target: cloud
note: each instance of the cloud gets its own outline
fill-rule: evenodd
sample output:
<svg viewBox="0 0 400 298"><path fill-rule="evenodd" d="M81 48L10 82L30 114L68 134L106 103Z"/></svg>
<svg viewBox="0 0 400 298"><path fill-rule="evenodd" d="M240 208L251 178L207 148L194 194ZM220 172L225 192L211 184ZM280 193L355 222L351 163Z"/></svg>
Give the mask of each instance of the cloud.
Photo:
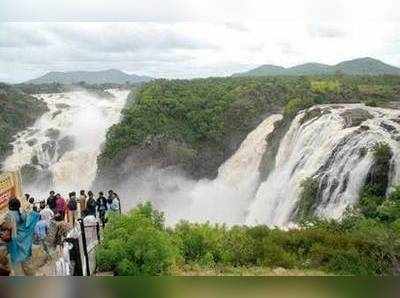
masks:
<svg viewBox="0 0 400 298"><path fill-rule="evenodd" d="M338 27L338 26L333 25L319 24L312 24L314 25L309 25L309 31L310 35L314 38L342 38L346 36L346 32Z"/></svg>
<svg viewBox="0 0 400 298"><path fill-rule="evenodd" d="M38 20L40 11L43 19L57 19L80 20L84 17L95 20L129 19L140 20L133 22L34 22L0 23L0 80L19 81L29 79L49 71L92 70L116 68L129 72L158 77L179 78L226 75L263 64L273 64L287 66L313 61L329 64L334 64L340 61L365 56L371 56L395 65L400 65L400 46L398 40L400 21L396 12L400 10L400 2L389 0L376 2L333 0L328 2L312 0L296 1L221 0L217 1L170 0L129 1L114 0L112 6L105 10L101 4L112 0L88 0L84 1L70 0L68 5L63 1L37 0L34 5L26 0L4 1L0 2L0 17ZM76 10L72 13L70 7L73 3Z"/></svg>
<svg viewBox="0 0 400 298"><path fill-rule="evenodd" d="M35 47L46 46L50 44L49 40L46 36L41 34L36 30L27 25L21 24L17 27L16 27L9 23L0 23L0 47L12 48L25 47Z"/></svg>

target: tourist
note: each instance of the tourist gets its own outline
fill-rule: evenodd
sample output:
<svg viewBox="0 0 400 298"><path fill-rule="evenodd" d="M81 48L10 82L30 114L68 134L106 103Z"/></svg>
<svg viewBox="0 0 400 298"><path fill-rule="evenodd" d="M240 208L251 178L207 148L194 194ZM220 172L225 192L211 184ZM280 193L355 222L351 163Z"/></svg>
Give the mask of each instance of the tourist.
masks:
<svg viewBox="0 0 400 298"><path fill-rule="evenodd" d="M22 266L22 262L26 261L31 255L32 244L33 240L34 228L39 219L40 215L35 212L30 212L27 214L20 212L21 202L16 198L10 198L8 205L9 211L6 216L1 229L8 229L10 232L10 238L8 242L8 250L10 261L10 265L13 271L14 275L25 275Z"/></svg>
<svg viewBox="0 0 400 298"><path fill-rule="evenodd" d="M35 204L35 198L31 196L28 201L29 203L28 211L29 209L29 211L33 211L38 212L38 211Z"/></svg>
<svg viewBox="0 0 400 298"><path fill-rule="evenodd" d="M110 210L111 208L112 203L114 198L114 194L113 190L109 190L108 192L107 203L107 209Z"/></svg>
<svg viewBox="0 0 400 298"><path fill-rule="evenodd" d="M40 215L42 219L47 221L48 223L54 216L54 212L50 209L48 205L46 205L45 201L41 201L40 204Z"/></svg>
<svg viewBox="0 0 400 298"><path fill-rule="evenodd" d="M48 251L46 246L45 243L45 237L46 239L48 233L49 221L46 220L46 218L44 218L41 216L40 215L40 220L36 223L34 231L34 244L38 245L42 245L46 252Z"/></svg>
<svg viewBox="0 0 400 298"><path fill-rule="evenodd" d="M89 215L96 216L96 208L97 204L95 199L94 198L93 194L90 190L88 193L88 199L86 203L86 215Z"/></svg>
<svg viewBox="0 0 400 298"><path fill-rule="evenodd" d="M99 213L99 217L101 221L103 228L104 228L106 221L105 214L106 216L107 208L107 200L104 196L103 192L99 192L99 196L97 200L97 209Z"/></svg>
<svg viewBox="0 0 400 298"><path fill-rule="evenodd" d="M55 257L55 248L63 243L63 239L67 236L69 229L70 231L70 226L66 223L64 222L64 218L62 214L58 213L56 213L54 217L49 221L47 235L44 241L46 247L51 257Z"/></svg>
<svg viewBox="0 0 400 298"><path fill-rule="evenodd" d="M76 196L76 192L71 192L69 195L69 199L67 203L67 219L68 223L72 224L72 226L75 226L75 224L77 213L78 205Z"/></svg>
<svg viewBox="0 0 400 298"><path fill-rule="evenodd" d="M86 208L86 203L87 197L85 193L85 190L81 190L80 193L79 199L80 215L82 217L84 217L85 212Z"/></svg>
<svg viewBox="0 0 400 298"><path fill-rule="evenodd" d="M64 219L65 219L66 207L67 207L66 204L65 200L59 193L54 197L56 197L56 201L55 213L56 213L60 214L63 218Z"/></svg>
<svg viewBox="0 0 400 298"><path fill-rule="evenodd" d="M47 204L52 211L55 212L56 210L56 200L55 193L54 191L50 191L50 194L47 200Z"/></svg>

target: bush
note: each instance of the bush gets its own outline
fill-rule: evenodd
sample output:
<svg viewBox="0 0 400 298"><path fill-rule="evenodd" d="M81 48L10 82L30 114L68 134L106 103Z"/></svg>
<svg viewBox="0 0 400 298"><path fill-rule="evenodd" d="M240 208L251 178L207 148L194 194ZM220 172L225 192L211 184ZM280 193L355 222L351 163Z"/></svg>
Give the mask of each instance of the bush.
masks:
<svg viewBox="0 0 400 298"><path fill-rule="evenodd" d="M290 119L296 116L297 113L301 110L303 110L310 107L314 104L314 102L312 98L300 99L301 98L297 98L287 101L289 102L285 105L283 114L285 119Z"/></svg>
<svg viewBox="0 0 400 298"><path fill-rule="evenodd" d="M398 274L400 258L400 215L392 210L398 211L399 188L396 189L377 210L378 214L377 218L369 218L350 209L341 221L316 219L311 219L300 228L289 230L271 229L266 226L247 227L243 226L228 227L206 223L200 224L182 222L166 231L162 214L154 210L150 204L141 205L127 215L112 217L104 233L104 240L97 252L97 260L100 271L113 271L119 275L154 275L169 274L173 265L206 269L215 269L223 266L237 268L258 266L322 270L337 274L372 275ZM381 220L379 214L386 214L391 220ZM386 209L386 204L390 205L390 213Z"/></svg>
<svg viewBox="0 0 400 298"><path fill-rule="evenodd" d="M167 274L174 262L177 255L169 235L164 228L164 222L162 214L154 210L151 205L148 203L138 207L126 215L112 217L109 224L104 231L104 239L96 255L97 263L100 270L111 270L120 275L156 275Z"/></svg>
<svg viewBox="0 0 400 298"><path fill-rule="evenodd" d="M208 223L202 224L193 224L183 221L176 226L173 233L176 243L182 256L187 263L194 262L200 262L204 263L205 261L209 263L213 263L220 262L222 258L222 252L223 248L221 242L224 238L225 231L225 227L217 226L213 226Z"/></svg>
<svg viewBox="0 0 400 298"><path fill-rule="evenodd" d="M334 92L336 93L340 91L340 85L341 85L339 81L328 80L326 81L311 81L311 90L316 93L322 94L330 92Z"/></svg>

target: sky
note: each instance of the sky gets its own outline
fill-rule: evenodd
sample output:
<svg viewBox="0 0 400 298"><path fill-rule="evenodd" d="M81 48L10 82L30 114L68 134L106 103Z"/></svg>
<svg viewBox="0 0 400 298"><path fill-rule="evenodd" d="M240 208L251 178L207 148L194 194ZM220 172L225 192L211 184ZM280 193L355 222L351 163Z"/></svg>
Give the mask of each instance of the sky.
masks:
<svg viewBox="0 0 400 298"><path fill-rule="evenodd" d="M248 70L263 64L290 66L308 62L317 62L331 64L360 57L372 57L400 67L400 0L363 1L355 0L348 1L340 0L272 0L148 0L144 1L102 0L34 0L0 0L0 81L19 82L40 76L50 71L95 70L116 69L135 74L169 78L186 78L229 75Z"/></svg>

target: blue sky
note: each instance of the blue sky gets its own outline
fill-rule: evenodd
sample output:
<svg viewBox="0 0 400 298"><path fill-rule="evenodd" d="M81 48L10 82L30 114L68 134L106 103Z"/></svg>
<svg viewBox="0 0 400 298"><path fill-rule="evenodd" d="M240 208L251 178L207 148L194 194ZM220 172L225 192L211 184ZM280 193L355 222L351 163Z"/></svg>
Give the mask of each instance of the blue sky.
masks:
<svg viewBox="0 0 400 298"><path fill-rule="evenodd" d="M102 0L69 1L39 0L1 0L0 8L0 81L19 82L41 75L48 71L97 70L115 68L128 72L157 77L182 78L228 75L264 64L274 64L289 66L306 62L318 62L332 64L345 60L369 56L400 67L400 1L385 0L375 1L343 1L339 0L321 1L308 0L298 1L220 0L216 1L202 0L152 0L142 1Z"/></svg>

